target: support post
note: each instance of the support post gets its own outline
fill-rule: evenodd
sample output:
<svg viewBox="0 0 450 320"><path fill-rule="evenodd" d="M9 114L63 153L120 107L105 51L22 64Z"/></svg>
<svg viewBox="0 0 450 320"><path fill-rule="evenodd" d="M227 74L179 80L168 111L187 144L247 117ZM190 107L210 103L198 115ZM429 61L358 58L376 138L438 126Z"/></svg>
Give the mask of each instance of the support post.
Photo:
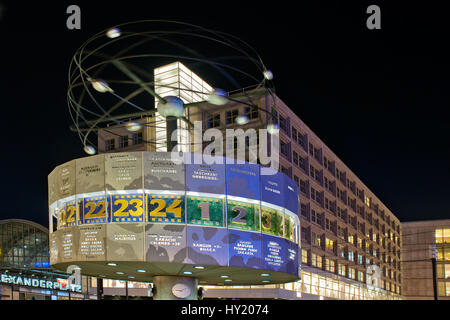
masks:
<svg viewBox="0 0 450 320"><path fill-rule="evenodd" d="M174 141L171 140L172 134L176 129L177 131L177 118L173 116L170 116L166 117L166 134L167 148L167 152L172 152L173 148L178 145L176 140Z"/></svg>

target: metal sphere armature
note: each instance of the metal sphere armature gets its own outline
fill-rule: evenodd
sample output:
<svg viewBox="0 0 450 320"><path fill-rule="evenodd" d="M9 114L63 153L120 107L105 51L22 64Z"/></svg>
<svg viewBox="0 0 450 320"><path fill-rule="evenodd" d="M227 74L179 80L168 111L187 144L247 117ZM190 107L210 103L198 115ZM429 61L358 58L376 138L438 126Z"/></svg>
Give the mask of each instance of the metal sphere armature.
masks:
<svg viewBox="0 0 450 320"><path fill-rule="evenodd" d="M159 128L166 117L175 117L189 123L185 116L187 109L200 103L208 103L214 105L224 105L232 100L227 92L243 91L249 88L266 90L268 94L273 95L272 72L267 69L262 60L253 48L240 39L232 35L183 22L160 20L142 20L118 25L99 32L83 43L73 56L69 69L67 98L70 116L73 122L71 129L77 133L87 154L95 154L98 140L98 131L112 126L122 126L130 132L136 132L145 127ZM206 81L204 85L198 83L189 87L178 85L171 81L159 81L153 70L175 62L188 66L192 79L198 79L197 73ZM246 96L245 102L241 103L256 107L251 96ZM155 140L144 140L145 143L156 145L161 142ZM244 124L249 121L244 117L240 117L237 124ZM208 114L207 107L200 112ZM221 88L209 86L209 82Z"/></svg>

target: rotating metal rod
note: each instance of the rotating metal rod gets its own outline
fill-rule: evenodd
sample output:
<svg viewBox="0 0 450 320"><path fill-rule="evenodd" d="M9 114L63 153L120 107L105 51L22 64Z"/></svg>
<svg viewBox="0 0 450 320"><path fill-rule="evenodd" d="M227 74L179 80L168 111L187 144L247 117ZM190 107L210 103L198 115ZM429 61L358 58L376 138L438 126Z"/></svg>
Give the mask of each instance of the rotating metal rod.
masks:
<svg viewBox="0 0 450 320"><path fill-rule="evenodd" d="M96 125L99 123L107 122L126 119L132 118L136 118L144 116L149 116L153 115L156 111L156 109L152 109L152 110L141 111L141 112L125 114L117 116L111 116L107 118L100 120L90 120L79 123L79 126L85 125L89 126L93 124ZM77 128L73 125L71 125L69 130L76 132Z"/></svg>
<svg viewBox="0 0 450 320"><path fill-rule="evenodd" d="M136 75L125 66L121 61L117 60L112 60L112 64L129 77L129 78L133 80L138 84L146 91L152 95L154 97L160 102L162 103L166 103L166 102L162 97L157 94L151 89Z"/></svg>

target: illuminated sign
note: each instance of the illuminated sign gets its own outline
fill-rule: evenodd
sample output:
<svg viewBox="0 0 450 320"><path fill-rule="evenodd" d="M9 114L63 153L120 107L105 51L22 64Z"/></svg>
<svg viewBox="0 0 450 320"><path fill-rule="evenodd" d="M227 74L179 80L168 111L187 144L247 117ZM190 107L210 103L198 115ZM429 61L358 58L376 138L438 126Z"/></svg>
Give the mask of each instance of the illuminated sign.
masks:
<svg viewBox="0 0 450 320"><path fill-rule="evenodd" d="M263 175L259 164L232 164L227 160L197 164L188 161L193 154L185 154L179 159L172 159L170 153L158 152L130 152L78 159L73 170L76 174L76 193L60 195L50 198L50 214L57 219L56 237L50 236L51 264L66 263L72 261L137 261L239 267L277 271L297 275L299 267L298 258L299 243L298 192L296 184L284 174L274 171L272 175Z"/></svg>
<svg viewBox="0 0 450 320"><path fill-rule="evenodd" d="M82 289L81 285L72 284L66 279L57 278L57 281L53 281L45 279L35 278L31 278L18 275L0 274L0 281L1 283L18 285L23 286L36 287L45 289L62 290L66 290L81 293Z"/></svg>

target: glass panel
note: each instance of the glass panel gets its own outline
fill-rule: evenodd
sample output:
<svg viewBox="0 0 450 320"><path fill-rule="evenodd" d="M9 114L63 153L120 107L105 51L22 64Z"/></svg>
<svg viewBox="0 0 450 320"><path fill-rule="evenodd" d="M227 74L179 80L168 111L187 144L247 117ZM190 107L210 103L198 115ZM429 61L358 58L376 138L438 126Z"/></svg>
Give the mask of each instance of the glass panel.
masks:
<svg viewBox="0 0 450 320"><path fill-rule="evenodd" d="M436 243L442 243L443 230L441 229L436 229L435 232L435 239Z"/></svg>
<svg viewBox="0 0 450 320"><path fill-rule="evenodd" d="M446 229L444 229L443 232L443 242L446 243L450 243L450 228Z"/></svg>

